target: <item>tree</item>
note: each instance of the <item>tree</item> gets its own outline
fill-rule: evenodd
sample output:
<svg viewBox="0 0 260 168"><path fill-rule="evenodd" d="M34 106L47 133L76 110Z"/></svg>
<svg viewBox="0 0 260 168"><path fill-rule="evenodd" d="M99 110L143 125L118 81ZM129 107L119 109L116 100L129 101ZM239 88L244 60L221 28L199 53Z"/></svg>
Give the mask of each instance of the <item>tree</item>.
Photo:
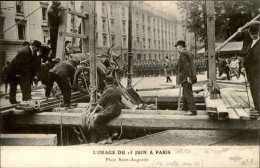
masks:
<svg viewBox="0 0 260 168"><path fill-rule="evenodd" d="M215 15L216 19L215 21L216 31L215 33L217 41L222 39L226 39L230 36L237 31L237 29L244 25L256 16L259 12L260 3L256 0L248 1L215 1ZM189 32L196 33L197 37L201 42L205 42L206 37L205 7L205 1L179 1L177 4L183 16L187 18L187 28Z"/></svg>

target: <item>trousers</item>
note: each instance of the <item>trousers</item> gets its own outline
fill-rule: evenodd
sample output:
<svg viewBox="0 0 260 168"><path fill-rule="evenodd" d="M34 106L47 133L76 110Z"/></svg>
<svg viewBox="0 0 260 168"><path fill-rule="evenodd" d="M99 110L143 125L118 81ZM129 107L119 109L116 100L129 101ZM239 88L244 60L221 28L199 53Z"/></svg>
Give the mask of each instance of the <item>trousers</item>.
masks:
<svg viewBox="0 0 260 168"><path fill-rule="evenodd" d="M57 75L53 73L49 72L48 77L48 83L47 81L45 96L48 97L50 96L51 91L53 87L54 82L56 82L61 91L61 93L63 96L64 103L65 107L69 107L70 106L71 98L71 89L69 85L65 82L64 82L62 78L61 78Z"/></svg>
<svg viewBox="0 0 260 168"><path fill-rule="evenodd" d="M192 112L196 112L195 100L194 99L192 88L192 84L188 82L184 82L182 85L183 89L183 98L182 96L183 108L185 110L190 110Z"/></svg>
<svg viewBox="0 0 260 168"><path fill-rule="evenodd" d="M9 99L10 103L16 102L17 85L19 84L22 92L22 100L25 101L29 101L27 100L31 99L31 81L29 76L27 75L21 75L19 79L20 80L13 80L9 82L10 84Z"/></svg>

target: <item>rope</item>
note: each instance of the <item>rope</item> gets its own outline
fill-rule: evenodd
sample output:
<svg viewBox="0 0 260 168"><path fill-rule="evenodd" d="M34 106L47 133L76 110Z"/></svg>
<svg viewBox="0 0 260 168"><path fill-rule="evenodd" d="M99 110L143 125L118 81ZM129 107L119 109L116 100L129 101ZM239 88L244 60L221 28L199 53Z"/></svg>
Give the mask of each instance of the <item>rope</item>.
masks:
<svg viewBox="0 0 260 168"><path fill-rule="evenodd" d="M122 111L121 113L121 117L120 130L120 135L119 135L118 139L119 141L121 137L123 132L123 124L122 115Z"/></svg>
<svg viewBox="0 0 260 168"><path fill-rule="evenodd" d="M27 100L29 101L24 101L23 104L28 104L29 106L34 108L35 109L39 109L40 107L40 101L36 100Z"/></svg>
<svg viewBox="0 0 260 168"><path fill-rule="evenodd" d="M9 30L21 22L34 13L45 5L48 4L49 1L47 1L47 2L43 4L38 8L32 12L28 15L26 16L15 24L7 29L0 34L2 35Z"/></svg>

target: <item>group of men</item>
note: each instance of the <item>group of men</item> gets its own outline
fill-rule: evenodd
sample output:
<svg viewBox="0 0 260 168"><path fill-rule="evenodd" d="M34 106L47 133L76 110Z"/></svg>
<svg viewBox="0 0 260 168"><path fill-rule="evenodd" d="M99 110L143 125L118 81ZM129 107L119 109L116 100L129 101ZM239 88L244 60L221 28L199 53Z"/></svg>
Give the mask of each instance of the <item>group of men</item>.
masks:
<svg viewBox="0 0 260 168"><path fill-rule="evenodd" d="M228 80L232 80L230 79L234 76L238 79L239 79L241 74L245 75L243 74L245 73L241 72L241 71L243 67L243 60L238 59L238 57L236 56L232 58L219 58L218 65L218 70L219 76L220 78L223 74L224 72L226 75Z"/></svg>

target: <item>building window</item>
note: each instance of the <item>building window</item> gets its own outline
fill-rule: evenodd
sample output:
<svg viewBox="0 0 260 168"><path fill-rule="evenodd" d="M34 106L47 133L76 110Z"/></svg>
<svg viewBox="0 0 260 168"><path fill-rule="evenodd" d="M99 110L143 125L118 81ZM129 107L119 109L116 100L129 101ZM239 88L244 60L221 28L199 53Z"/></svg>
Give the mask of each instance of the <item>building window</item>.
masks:
<svg viewBox="0 0 260 168"><path fill-rule="evenodd" d="M16 13L20 13L23 14L24 13L23 6L23 1L16 1Z"/></svg>
<svg viewBox="0 0 260 168"><path fill-rule="evenodd" d="M160 33L158 28L158 39L160 39Z"/></svg>
<svg viewBox="0 0 260 168"><path fill-rule="evenodd" d="M18 35L18 39L21 40L26 40L26 21L24 21L18 22L21 20L15 20L17 25Z"/></svg>
<svg viewBox="0 0 260 168"><path fill-rule="evenodd" d="M156 38L156 29L154 27L154 38Z"/></svg>
<svg viewBox="0 0 260 168"><path fill-rule="evenodd" d="M75 16L71 15L71 26L72 30L74 30L75 20Z"/></svg>
<svg viewBox="0 0 260 168"><path fill-rule="evenodd" d="M114 11L113 6L111 3L110 8L110 15L113 16L113 9Z"/></svg>
<svg viewBox="0 0 260 168"><path fill-rule="evenodd" d="M126 44L126 37L124 37L123 40L123 47L126 48L127 47Z"/></svg>
<svg viewBox="0 0 260 168"><path fill-rule="evenodd" d="M125 9L126 8L122 7L122 17L125 17Z"/></svg>
<svg viewBox="0 0 260 168"><path fill-rule="evenodd" d="M123 19L122 24L123 30L123 34L126 34L126 23Z"/></svg>
<svg viewBox="0 0 260 168"><path fill-rule="evenodd" d="M111 42L112 42L111 46L115 44L115 35L112 35L111 38Z"/></svg>
<svg viewBox="0 0 260 168"><path fill-rule="evenodd" d="M142 21L143 25L145 21L145 16L146 15L142 14Z"/></svg>
<svg viewBox="0 0 260 168"><path fill-rule="evenodd" d="M161 55L159 53L159 60L161 60Z"/></svg>
<svg viewBox="0 0 260 168"><path fill-rule="evenodd" d="M162 49L164 49L164 41L162 41Z"/></svg>
<svg viewBox="0 0 260 168"><path fill-rule="evenodd" d="M124 57L125 62L127 62L127 54L125 52Z"/></svg>
<svg viewBox="0 0 260 168"><path fill-rule="evenodd" d="M151 34L150 27L148 27L148 35L150 38Z"/></svg>
<svg viewBox="0 0 260 168"><path fill-rule="evenodd" d="M157 55L155 53L155 60L157 60Z"/></svg>
<svg viewBox="0 0 260 168"><path fill-rule="evenodd" d="M143 49L147 48L146 47L145 42L145 38L143 38Z"/></svg>
<svg viewBox="0 0 260 168"><path fill-rule="evenodd" d="M151 47L151 41L152 40L148 39L148 44L149 50Z"/></svg>
<svg viewBox="0 0 260 168"><path fill-rule="evenodd" d="M47 42L49 39L49 32L48 28L44 28L46 29L43 29L43 42L46 43L47 43Z"/></svg>
<svg viewBox="0 0 260 168"><path fill-rule="evenodd" d="M116 32L114 30L114 21L115 20L111 19L111 33L112 33Z"/></svg>
<svg viewBox="0 0 260 168"><path fill-rule="evenodd" d="M102 31L105 32L106 32L106 19L104 18L102 18Z"/></svg>
<svg viewBox="0 0 260 168"><path fill-rule="evenodd" d="M158 48L160 51L160 41L158 41Z"/></svg>
<svg viewBox="0 0 260 168"><path fill-rule="evenodd" d="M105 15L105 10L106 12L105 7L105 3L103 1L102 6L102 14Z"/></svg>
<svg viewBox="0 0 260 168"><path fill-rule="evenodd" d="M137 60L141 60L141 54L137 54Z"/></svg>
<svg viewBox="0 0 260 168"><path fill-rule="evenodd" d="M155 28L156 26L156 22L154 17L153 19L153 24Z"/></svg>
<svg viewBox="0 0 260 168"><path fill-rule="evenodd" d="M145 26L143 24L142 29L142 33L144 37L145 35Z"/></svg>
<svg viewBox="0 0 260 168"><path fill-rule="evenodd" d="M42 19L43 21L47 21L47 7L42 7Z"/></svg>
<svg viewBox="0 0 260 168"><path fill-rule="evenodd" d="M151 55L150 53L149 56L149 60L152 60Z"/></svg>
<svg viewBox="0 0 260 168"><path fill-rule="evenodd" d="M157 27L159 30L159 18L157 21Z"/></svg>
<svg viewBox="0 0 260 168"><path fill-rule="evenodd" d="M107 45L107 36L105 35L103 35L103 46L106 47Z"/></svg>
<svg viewBox="0 0 260 168"><path fill-rule="evenodd" d="M136 34L139 35L139 24L136 24Z"/></svg>
<svg viewBox="0 0 260 168"><path fill-rule="evenodd" d="M138 22L138 12L136 12L136 22Z"/></svg>
<svg viewBox="0 0 260 168"><path fill-rule="evenodd" d="M156 40L154 40L154 49L156 49Z"/></svg>
<svg viewBox="0 0 260 168"><path fill-rule="evenodd" d="M137 48L140 48L139 44L140 45L139 37L137 37Z"/></svg>
<svg viewBox="0 0 260 168"><path fill-rule="evenodd" d="M150 21L151 17L149 15L148 17L148 25L150 25Z"/></svg>

